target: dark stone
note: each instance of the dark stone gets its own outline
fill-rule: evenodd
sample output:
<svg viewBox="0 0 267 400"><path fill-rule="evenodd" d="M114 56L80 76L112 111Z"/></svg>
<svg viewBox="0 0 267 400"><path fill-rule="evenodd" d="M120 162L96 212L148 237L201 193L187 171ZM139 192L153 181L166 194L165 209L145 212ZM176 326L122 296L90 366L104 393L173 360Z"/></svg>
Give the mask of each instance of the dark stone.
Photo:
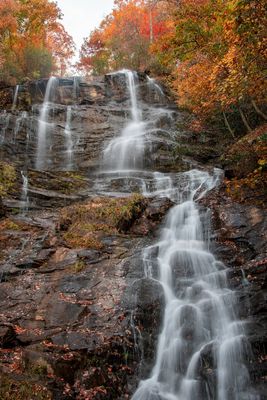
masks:
<svg viewBox="0 0 267 400"><path fill-rule="evenodd" d="M138 326L142 335L142 349L143 349L141 369L141 376L147 376L152 367L155 360L156 352L156 344L164 312L164 304L165 302L163 289L160 283L147 278L143 278L135 282L130 289L129 295L132 306L133 314L132 318L134 325Z"/></svg>
<svg viewBox="0 0 267 400"><path fill-rule="evenodd" d="M6 326L4 325L5 326L0 326L0 347L5 348L10 348L14 347L17 343L16 337L16 333L14 329L11 325Z"/></svg>
<svg viewBox="0 0 267 400"><path fill-rule="evenodd" d="M45 318L47 327L54 327L67 325L76 323L84 312L87 307L67 302L59 301L55 299L50 304L50 308L49 306L47 310L47 314Z"/></svg>
<svg viewBox="0 0 267 400"><path fill-rule="evenodd" d="M58 287L59 291L65 293L77 293L83 289L88 287L90 283L90 280L85 278L84 276L67 276L62 279Z"/></svg>
<svg viewBox="0 0 267 400"><path fill-rule="evenodd" d="M0 219L6 216L6 209L4 205L3 204L1 196L0 199Z"/></svg>

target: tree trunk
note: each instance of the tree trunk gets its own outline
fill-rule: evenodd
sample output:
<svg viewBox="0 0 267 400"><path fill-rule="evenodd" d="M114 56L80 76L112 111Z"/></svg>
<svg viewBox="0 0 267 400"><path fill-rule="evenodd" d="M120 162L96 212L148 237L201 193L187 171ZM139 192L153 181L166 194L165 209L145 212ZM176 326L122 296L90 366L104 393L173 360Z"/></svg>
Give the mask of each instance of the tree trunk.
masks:
<svg viewBox="0 0 267 400"><path fill-rule="evenodd" d="M258 115L259 115L265 120L267 120L267 115L264 114L258 107L255 101L253 100L252 99L252 104L254 108Z"/></svg>
<svg viewBox="0 0 267 400"><path fill-rule="evenodd" d="M150 43L153 43L153 24L152 9L152 5L149 5L149 19L150 35Z"/></svg>
<svg viewBox="0 0 267 400"><path fill-rule="evenodd" d="M225 124L228 130L234 139L236 138L236 137L233 130L232 129L230 125L228 120L227 119L225 112L223 110L223 115Z"/></svg>
<svg viewBox="0 0 267 400"><path fill-rule="evenodd" d="M249 124L241 108L242 107L238 107L239 112L242 120L248 132L252 132L252 129Z"/></svg>

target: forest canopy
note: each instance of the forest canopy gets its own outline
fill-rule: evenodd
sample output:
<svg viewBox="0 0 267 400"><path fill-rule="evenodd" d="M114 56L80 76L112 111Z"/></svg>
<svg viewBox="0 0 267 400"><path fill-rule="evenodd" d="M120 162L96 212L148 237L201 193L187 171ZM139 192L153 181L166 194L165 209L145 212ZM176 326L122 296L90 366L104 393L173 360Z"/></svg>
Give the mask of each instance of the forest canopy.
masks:
<svg viewBox="0 0 267 400"><path fill-rule="evenodd" d="M257 114L260 120L266 120L266 113L263 108L266 90L266 67L267 45L266 31L267 21L267 4L265 0L115 0L112 12L104 18L98 27L85 39L80 51L80 57L76 66L82 75L97 75L124 68L146 71L165 79L177 97L178 105L194 112L201 121L211 117L220 118L234 137L236 115L242 120L248 132L255 127L255 117L251 124L249 119L251 111ZM1 0L0 5L0 81L15 84L24 80L50 76L52 74L62 75L66 74L75 50L74 42L61 23L62 15L56 1L42 0Z"/></svg>
<svg viewBox="0 0 267 400"><path fill-rule="evenodd" d="M81 49L78 67L84 72L98 74L121 68L148 70L157 75L166 75L178 97L178 104L191 110L203 118L218 113L224 116L227 125L231 129L226 113L239 112L248 130L250 128L241 106L249 104L264 118L258 105L264 102L264 95L266 91L266 67L267 45L266 31L267 21L267 5L266 0L116 0L114 9L85 40Z"/></svg>
<svg viewBox="0 0 267 400"><path fill-rule="evenodd" d="M48 0L1 0L0 5L0 80L14 84L18 81L49 76L52 72L56 72L62 75L65 73L71 58L74 54L75 47L72 38L66 31L61 22L62 14L56 3Z"/></svg>

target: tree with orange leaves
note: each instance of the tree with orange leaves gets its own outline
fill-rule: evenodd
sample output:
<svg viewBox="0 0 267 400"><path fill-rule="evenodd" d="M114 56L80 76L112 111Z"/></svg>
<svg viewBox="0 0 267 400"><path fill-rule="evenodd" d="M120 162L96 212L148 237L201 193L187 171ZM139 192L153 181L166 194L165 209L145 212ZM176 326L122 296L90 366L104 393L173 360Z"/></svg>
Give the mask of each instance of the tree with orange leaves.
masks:
<svg viewBox="0 0 267 400"><path fill-rule="evenodd" d="M0 6L0 15L5 16L4 22L0 26L0 44L2 52L2 58L0 66L0 77L5 80L15 83L16 80L20 80L26 77L31 78L37 78L44 75L48 76L52 70L64 73L66 69L68 62L74 53L74 44L72 38L69 36L60 22L61 16L61 12L56 3L48 0L3 0Z"/></svg>
<svg viewBox="0 0 267 400"><path fill-rule="evenodd" d="M80 53L80 61L78 65L80 69L87 72L100 73L120 68L145 69L155 68L155 57L150 51L151 44L170 29L170 24L168 23L166 1L138 0L118 0L114 2L115 6L111 14L106 17L102 22L99 28L93 32L89 38L85 40Z"/></svg>
<svg viewBox="0 0 267 400"><path fill-rule="evenodd" d="M263 102L266 82L264 78L266 57L266 37L265 32L267 21L265 0L254 1L246 0L180 0L173 9L173 18L176 29L161 38L153 45L153 50L163 65L173 77L173 87L178 95L178 104L188 108L204 119L220 112L228 129L233 134L231 127L227 118L227 114L238 113L246 129L251 130L243 109L250 109L252 104L259 115L265 119L265 115L259 107L258 104Z"/></svg>

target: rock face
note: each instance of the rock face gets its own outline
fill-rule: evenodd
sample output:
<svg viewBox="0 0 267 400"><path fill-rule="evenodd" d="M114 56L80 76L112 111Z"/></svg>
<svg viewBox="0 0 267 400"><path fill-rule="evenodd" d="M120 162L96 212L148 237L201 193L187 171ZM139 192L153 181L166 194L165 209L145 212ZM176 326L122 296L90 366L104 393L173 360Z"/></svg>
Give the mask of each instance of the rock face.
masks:
<svg viewBox="0 0 267 400"><path fill-rule="evenodd" d="M47 129L46 135L49 139L49 148L47 148L45 170L69 170L66 159L68 147L66 140L67 113L70 109L69 129L72 137L72 147L73 157L71 170L90 170L98 168L101 162L100 154L105 144L125 126L125 119L130 113L129 96L124 74L111 74L87 82L79 80L75 87L72 80L59 79L55 88L50 97L54 104L49 107L49 121L53 126ZM15 161L25 168L34 168L36 163L39 122L42 103L48 80L42 80L27 85L21 88L19 92L17 109L9 113L4 112L0 113L0 134L2 138L1 154L3 159L8 158L9 161ZM140 74L139 79L139 96L147 105L143 113L147 113L149 106L153 104L157 121L156 125L157 131L152 135L157 139L159 133L164 136L164 129L172 126L171 118L166 118L166 114L160 116L160 108L167 100L160 97L155 88L149 89L144 75ZM166 141L157 142L158 138L153 145L157 148L161 147L164 152L169 152L170 156L165 158L168 166L171 160L171 148ZM27 92L31 106L26 110L21 98ZM21 111L20 106L24 106Z"/></svg>
<svg viewBox="0 0 267 400"><path fill-rule="evenodd" d="M0 398L4 400L56 399L98 400L103 399L129 399L135 390L139 379L148 377L155 360L155 350L163 316L164 297L161 285L144 275L143 248L155 243L159 227L173 203L166 197L157 195L158 191L171 191L170 175L176 186L187 184L175 174L193 167L218 157L212 142L188 146L187 137L181 129L177 129L183 122L184 114L176 110L162 90L148 83L145 74L139 74L138 94L143 116L148 131L144 167L147 171L139 171L138 184L135 176L105 178L105 171L101 171L101 155L105 144L122 130L130 113L130 100L124 73L116 73L86 81L78 79L60 79L51 99L54 103L49 109L45 166L44 170L37 170L36 163L41 108L48 80L42 80L20 87L17 108L11 111L12 91L8 87L5 106L10 111L0 112L0 155L3 162L12 163L15 170L0 207ZM263 400L265 395L264 391L266 342L266 215L261 208L233 203L222 188L199 201L199 207L210 208L214 236L211 244L215 254L229 266L229 282L238 292L241 320L247 320L247 335L254 356L249 355L249 366L253 384ZM211 349L207 347L201 356L202 366L201 375L213 395L215 369L212 364ZM135 194L132 201L129 192L140 192L140 183L144 181L148 186L142 191L156 195L145 197ZM158 271L156 245L150 255L153 259L152 268ZM170 172L168 179L161 172Z"/></svg>
<svg viewBox="0 0 267 400"><path fill-rule="evenodd" d="M143 271L141 259L137 259L146 240L143 236L151 233L160 222L171 204L169 200L163 199L155 217L155 208L159 203L152 200L146 201L134 224L128 224L122 236L114 225L108 233L106 220L96 219L100 228L92 234L97 235L102 226L101 246L96 246L94 242L83 247L71 248L65 237L66 227L60 222L58 213L45 211L34 213L27 220L16 217L2 221L0 228L1 242L1 287L0 358L1 372L12 385L18 375L22 379L33 379L41 385L43 394L48 390L48 398L75 399L95 398L116 399L131 393L137 378L135 372L139 362L139 355L136 351L132 330L132 314L135 309L135 319L148 332L153 333L153 342L149 337L145 340L153 351L161 310L162 294L152 281L142 279ZM94 200L79 205L89 212L90 206L96 204ZM112 202L106 199L106 207ZM128 200L120 199L125 205ZM8 398L6 392L1 398ZM153 214L153 226L150 220ZM0 382L0 393L3 388Z"/></svg>
<svg viewBox="0 0 267 400"><path fill-rule="evenodd" d="M267 263L267 221L266 210L255 206L240 204L234 202L225 193L223 186L219 191L211 194L201 202L210 208L212 224L214 230L213 245L214 250L220 260L224 261L229 268L228 276L230 287L236 290L240 313L240 319L246 321L246 333L249 345L248 354L250 361L248 365L254 386L262 399L266 399L266 375L267 367L266 358L267 352L266 289ZM208 361L204 361L203 373L208 381L213 378L208 373L213 368Z"/></svg>

